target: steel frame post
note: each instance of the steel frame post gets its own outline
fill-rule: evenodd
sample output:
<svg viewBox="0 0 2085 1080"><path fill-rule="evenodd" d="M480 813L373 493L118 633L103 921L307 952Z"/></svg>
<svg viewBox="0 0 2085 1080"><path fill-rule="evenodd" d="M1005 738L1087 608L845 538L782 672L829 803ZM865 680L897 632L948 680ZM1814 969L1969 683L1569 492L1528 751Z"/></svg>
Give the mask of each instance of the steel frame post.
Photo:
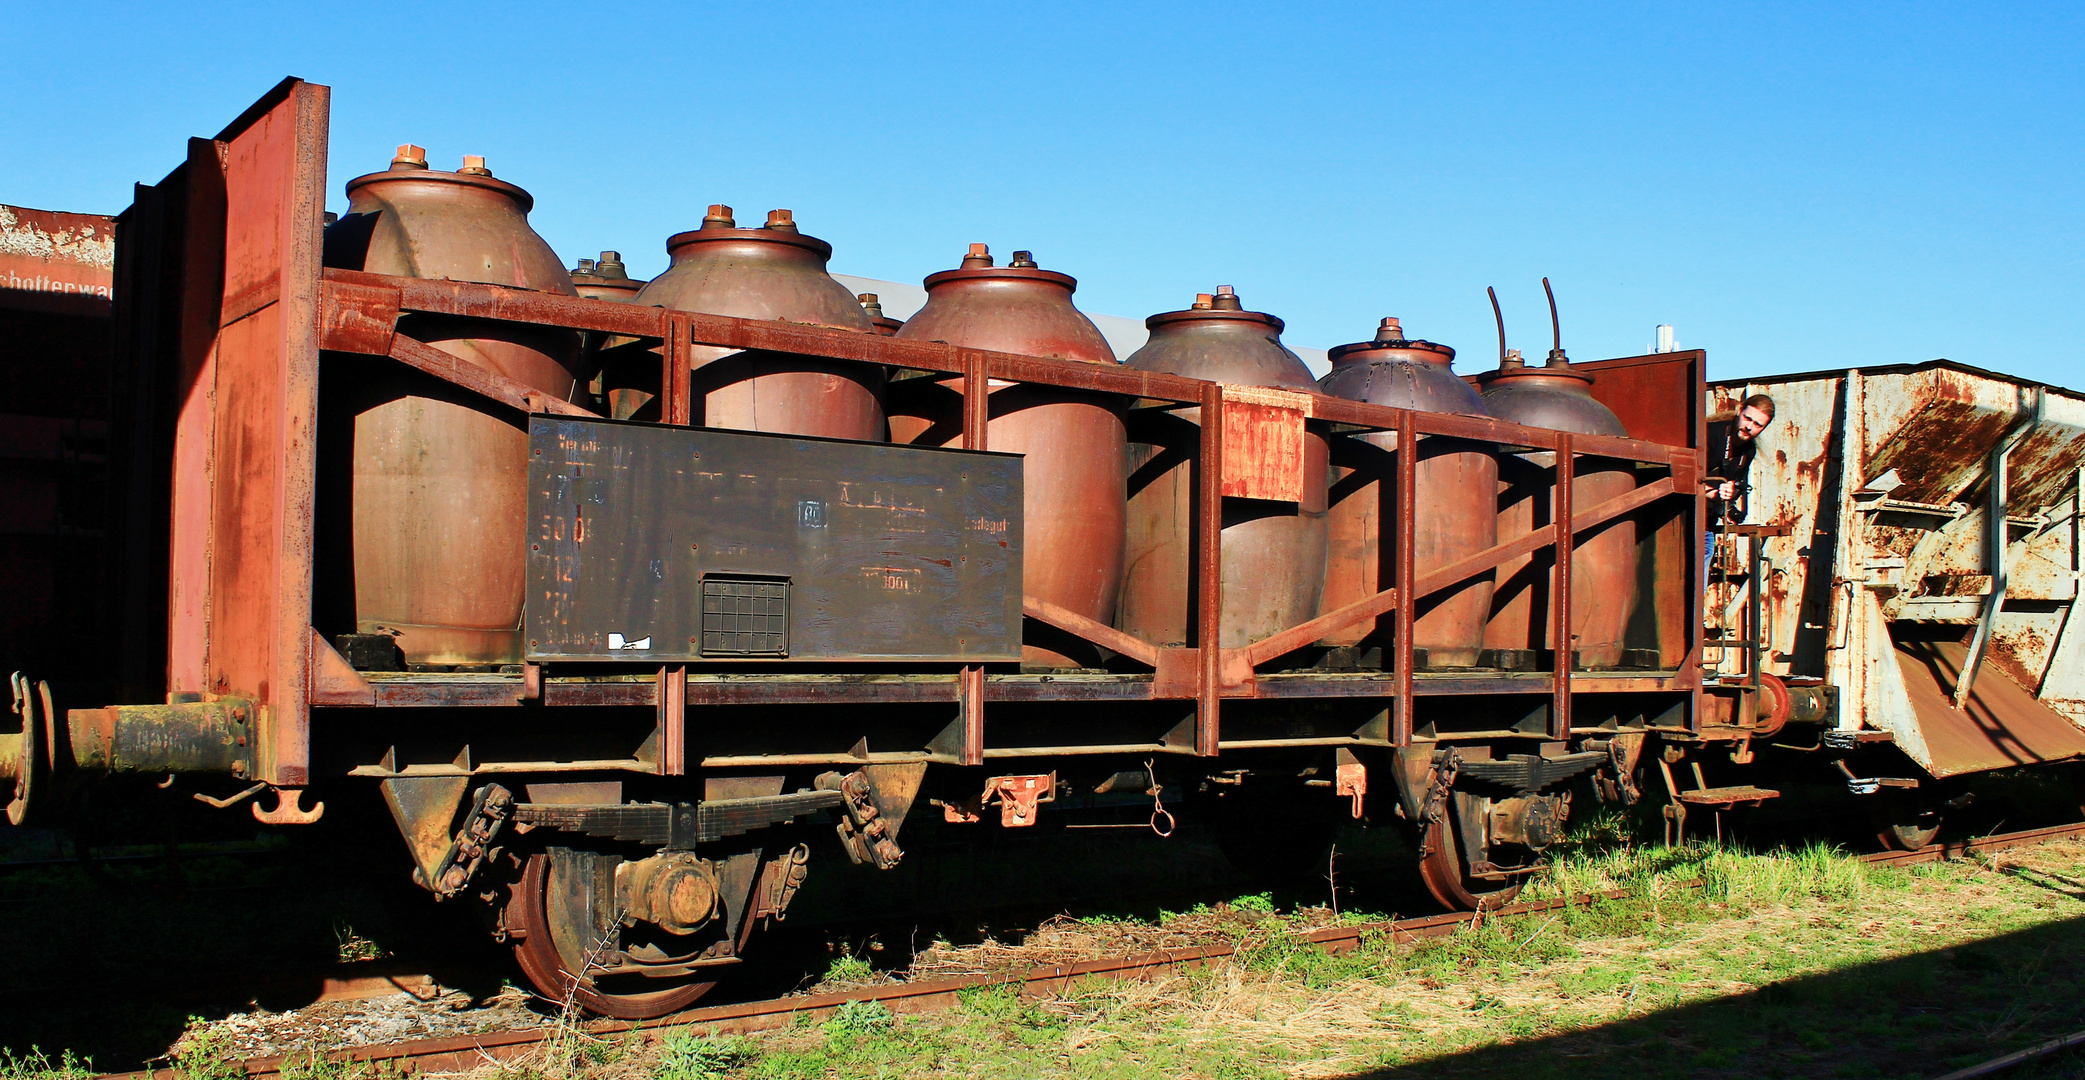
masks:
<svg viewBox="0 0 2085 1080"><path fill-rule="evenodd" d="M659 739L659 771L661 775L682 776L687 773L687 670L685 665L663 665L658 673L657 708ZM690 336L686 319L677 314L668 317L663 328L661 387L663 399L660 417L669 425L689 425L693 418L692 378Z"/></svg>
<svg viewBox="0 0 2085 1080"><path fill-rule="evenodd" d="M1394 619L1395 679L1391 745L1401 747L1411 744L1414 730L1414 644L1416 565L1416 480L1417 434L1412 413L1403 410L1398 417L1395 457L1396 511L1393 529L1395 548L1393 571L1397 593Z"/></svg>
<svg viewBox="0 0 2085 1080"><path fill-rule="evenodd" d="M683 776L687 772L686 726L687 671L685 665L664 665L659 669L656 695L659 739L658 773L667 776Z"/></svg>
<svg viewBox="0 0 2085 1080"><path fill-rule="evenodd" d="M1202 391L1197 495L1196 536L1198 564L1198 675L1196 721L1196 753L1200 756L1217 756L1220 743L1220 691L1223 584L1222 576L1223 472L1225 405L1221 383L1208 383Z"/></svg>
<svg viewBox="0 0 2085 1080"><path fill-rule="evenodd" d="M987 450L989 423L989 363L986 354L973 350L964 350L961 355L963 366L962 394L963 400L963 448L971 450ZM963 733L961 760L964 765L982 765L984 758L984 667L972 663L961 668L959 693Z"/></svg>
<svg viewBox="0 0 2085 1080"><path fill-rule="evenodd" d="M676 313L668 318L665 328L666 340L661 351L663 366L660 390L665 399L660 415L667 424L688 425L693 423L694 409L692 385L692 351L688 320L684 315Z"/></svg>
<svg viewBox="0 0 2085 1080"><path fill-rule="evenodd" d="M1553 702L1550 728L1552 737L1560 739L1569 736L1571 721L1571 677L1575 662L1575 640L1572 635L1572 568L1575 543L1574 506L1575 461L1573 436L1561 433L1557 436L1556 477L1553 519L1557 529L1551 603L1553 654Z"/></svg>

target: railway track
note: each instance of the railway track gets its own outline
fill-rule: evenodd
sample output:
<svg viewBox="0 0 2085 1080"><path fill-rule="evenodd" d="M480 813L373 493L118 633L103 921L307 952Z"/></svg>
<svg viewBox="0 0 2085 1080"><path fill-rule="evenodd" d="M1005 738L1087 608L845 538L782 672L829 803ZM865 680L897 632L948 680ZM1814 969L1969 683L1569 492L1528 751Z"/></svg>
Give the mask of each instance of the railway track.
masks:
<svg viewBox="0 0 2085 1080"><path fill-rule="evenodd" d="M786 1026L805 1016L820 1020L850 1002L879 1002L894 1012L918 1013L952 1006L964 989L1020 983L1024 997L1062 993L1079 979L1095 977L1134 978L1235 956L1237 945L1222 944L1103 958L1074 964L1037 967L1015 976L997 973L920 980L842 992L794 996L691 1009L652 1021L593 1021L582 1028L591 1037L615 1037L640 1028L655 1032L694 1027L720 1034L744 1034ZM528 1053L558 1029L546 1027L365 1046L333 1053L334 1060L373 1064L405 1071L462 1070ZM1365 935L1387 933L1398 942L1445 936L1482 919L1518 918L1625 897L1625 890L1514 904L1481 913L1457 913L1317 929L1301 936L1310 944L1336 953L1354 949ZM1919 850L1872 853L1861 858L1871 865L1903 866L1935 862L2085 835L2085 822L1930 845ZM365 997L394 988L435 985L430 977L389 974L376 979L336 980L321 1001ZM239 1063L253 1077L280 1076L286 1064L303 1059L299 1055L251 1058ZM104 1080L176 1080L171 1069L111 1074ZM1698 878L1681 887L1700 887Z"/></svg>

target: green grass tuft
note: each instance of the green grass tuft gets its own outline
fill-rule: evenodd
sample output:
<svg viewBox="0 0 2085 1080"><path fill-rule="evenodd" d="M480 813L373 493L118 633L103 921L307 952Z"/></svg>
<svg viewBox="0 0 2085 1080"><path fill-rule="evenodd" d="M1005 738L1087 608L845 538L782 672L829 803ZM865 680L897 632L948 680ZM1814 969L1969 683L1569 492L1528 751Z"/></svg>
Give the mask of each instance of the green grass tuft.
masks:
<svg viewBox="0 0 2085 1080"><path fill-rule="evenodd" d="M0 1080L88 1080L98 1074L93 1068L91 1059L76 1058L71 1050L62 1051L56 1061L51 1060L39 1047L32 1045L26 1053L18 1055L12 1050L0 1048Z"/></svg>
<svg viewBox="0 0 2085 1080"><path fill-rule="evenodd" d="M705 1037L683 1032L666 1038L661 1045L658 1061L652 1072L653 1080L715 1080L750 1056L745 1040L735 1037Z"/></svg>

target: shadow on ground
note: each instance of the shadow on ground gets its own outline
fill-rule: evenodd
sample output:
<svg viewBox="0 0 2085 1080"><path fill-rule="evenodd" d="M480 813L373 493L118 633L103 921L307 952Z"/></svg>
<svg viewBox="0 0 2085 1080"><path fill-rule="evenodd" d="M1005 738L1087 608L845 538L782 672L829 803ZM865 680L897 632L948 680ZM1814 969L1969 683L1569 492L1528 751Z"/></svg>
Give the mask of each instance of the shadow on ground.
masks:
<svg viewBox="0 0 2085 1080"><path fill-rule="evenodd" d="M1963 945L1764 986L1752 993L1677 1007L1585 1030L1493 1046L1359 1074L1371 1080L1415 1078L1627 1078L1937 1077L2085 1027L2085 916ZM2066 1051L2004 1072L2007 1079L2085 1076L2085 1051ZM2015 875L2074 901L2085 898L2085 886L2051 875L2015 870Z"/></svg>

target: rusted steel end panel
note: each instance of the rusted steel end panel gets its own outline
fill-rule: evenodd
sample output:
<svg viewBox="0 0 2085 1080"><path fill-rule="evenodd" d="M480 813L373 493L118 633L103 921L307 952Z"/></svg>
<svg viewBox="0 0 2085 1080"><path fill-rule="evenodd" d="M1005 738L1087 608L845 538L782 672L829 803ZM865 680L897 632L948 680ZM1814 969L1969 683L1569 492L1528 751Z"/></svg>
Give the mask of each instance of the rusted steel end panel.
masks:
<svg viewBox="0 0 2085 1080"><path fill-rule="evenodd" d="M223 276L210 363L181 385L175 432L175 521L171 543L170 678L176 691L234 695L257 702L271 730L257 733L256 779L292 787L307 783L312 549L320 279L319 275L329 88L289 79L219 137L216 152L191 158L189 185L223 188ZM210 244L190 236L191 250ZM198 166L216 177L196 178Z"/></svg>

